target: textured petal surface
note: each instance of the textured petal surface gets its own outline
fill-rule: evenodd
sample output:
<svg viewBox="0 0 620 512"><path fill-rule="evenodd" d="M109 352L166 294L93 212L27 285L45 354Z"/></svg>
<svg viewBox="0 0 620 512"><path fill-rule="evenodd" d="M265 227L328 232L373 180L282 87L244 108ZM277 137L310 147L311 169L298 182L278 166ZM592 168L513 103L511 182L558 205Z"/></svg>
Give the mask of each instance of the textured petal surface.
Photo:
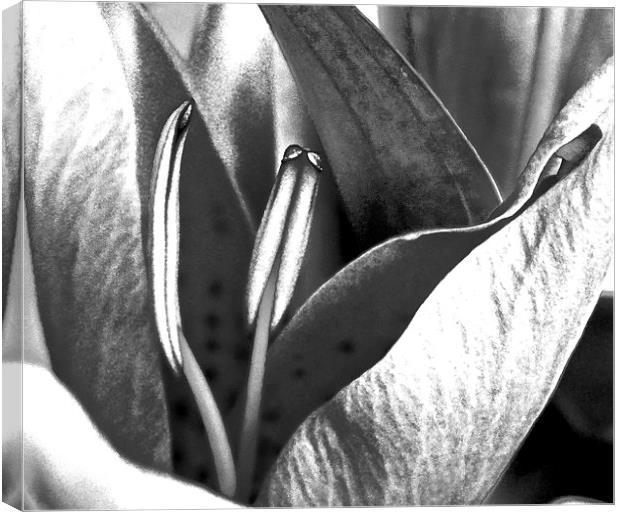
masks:
<svg viewBox="0 0 620 512"><path fill-rule="evenodd" d="M506 218L517 212L533 195L545 164L558 149L588 128L608 107L612 86L607 68L593 79L589 88L580 91L552 125L519 181L519 190L502 205L502 209L491 222L472 228L419 232L395 238L367 252L347 266L320 288L300 310L274 342L267 361L263 418L263 471L267 469L289 436L307 415L374 364L386 353L403 332L420 306L445 275L474 248L501 227Z"/></svg>
<svg viewBox="0 0 620 512"><path fill-rule="evenodd" d="M490 236L449 272L422 304L402 336L382 360L309 417L295 433L278 460L259 500L260 504L285 506L479 503L490 490L550 396L596 302L612 253L611 201L613 126L611 100L613 68L610 64L559 114L524 173L522 196L505 212L500 222L492 221ZM544 163L559 148L594 122L602 129L605 136L583 163L538 199L513 215L526 199ZM333 358L333 348L321 344L323 332L317 334L314 351L323 350ZM363 321L366 315L357 309L358 320ZM326 374L339 370L321 367ZM320 367L314 361L309 370Z"/></svg>
<svg viewBox="0 0 620 512"><path fill-rule="evenodd" d="M278 6L262 6L263 10L290 66L317 128L351 221L365 247L398 233L421 227L455 227L483 220L499 201L497 191L485 167L440 102L404 59L391 47L376 28L355 9L346 7Z"/></svg>
<svg viewBox="0 0 620 512"><path fill-rule="evenodd" d="M613 51L613 11L608 9L546 8L461 8L387 7L380 10L380 21L389 39L410 61L440 97L488 166L503 194L508 194L514 189L515 181L545 129L560 108Z"/></svg>
<svg viewBox="0 0 620 512"><path fill-rule="evenodd" d="M24 117L25 199L40 312L53 370L84 406L96 424L120 452L139 463L164 468L170 465L170 446L157 343L151 319L140 231L141 213L136 167L136 124L125 78L105 23L94 4L80 4L35 2L24 5Z"/></svg>

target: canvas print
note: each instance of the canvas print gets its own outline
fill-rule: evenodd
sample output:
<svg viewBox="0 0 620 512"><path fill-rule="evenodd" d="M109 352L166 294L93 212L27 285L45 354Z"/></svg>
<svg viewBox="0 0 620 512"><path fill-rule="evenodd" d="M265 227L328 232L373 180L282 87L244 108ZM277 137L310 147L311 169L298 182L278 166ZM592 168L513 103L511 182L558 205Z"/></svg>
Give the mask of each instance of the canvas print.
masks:
<svg viewBox="0 0 620 512"><path fill-rule="evenodd" d="M3 502L20 509L204 509L240 506L279 507L462 505L613 502L613 261L614 81L613 9L315 5L23 1L3 13Z"/></svg>

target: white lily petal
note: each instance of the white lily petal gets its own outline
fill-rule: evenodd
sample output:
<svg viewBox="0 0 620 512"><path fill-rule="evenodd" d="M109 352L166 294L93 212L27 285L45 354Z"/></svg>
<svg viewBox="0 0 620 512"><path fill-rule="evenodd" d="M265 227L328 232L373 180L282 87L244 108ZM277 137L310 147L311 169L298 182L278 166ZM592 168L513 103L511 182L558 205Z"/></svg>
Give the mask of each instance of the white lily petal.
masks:
<svg viewBox="0 0 620 512"><path fill-rule="evenodd" d="M427 299L423 287L420 291L421 302L416 302L416 290L410 290L412 312L419 308L403 337L383 360L312 415L299 429L281 457L272 482L265 489L263 504L410 504L420 502L478 501L491 485L544 405L579 335L594 301L587 298L597 294L596 284L607 268L608 255L605 249L610 242L608 219L610 138L612 131L609 116L613 67L609 62L557 117L521 179L524 186L494 229L497 218L482 227L432 233L423 233L393 240L373 250L341 273L350 288L349 295L336 286L325 285L297 316L300 322L310 319L322 327L307 334L306 330L284 330L281 337L289 341L276 340L266 370L279 378L266 382L266 402L268 412L270 400L279 396L282 401L274 410L280 426L287 422L300 402L307 405L324 399L347 382L334 368L351 368L340 355L335 355L343 334L342 325L355 325L356 314L361 328L356 339L349 341L349 355L360 360L377 361L391 344L388 336L386 347L363 343L370 308L362 309L358 303L347 309L347 320L339 324L339 315L329 315L341 292L343 297L356 297L355 290L368 289L368 277L361 269L379 268L373 262L384 261L385 273L378 272L377 293L387 296L393 288L399 290L398 275L389 273L390 261L398 268L399 253L415 255L415 245L423 256L425 237L444 248L446 253L438 253L433 243L427 249L438 264L435 267L426 264L411 269L415 274L420 267L440 274L451 269L442 267L441 261L465 259L448 274ZM437 408L425 393L431 393L428 383L437 379L455 393L461 382L467 383L467 392L476 394L475 404L455 405L459 415L484 408L489 381L475 381L475 364L493 366L493 359L485 359L485 354L495 343L503 345L518 339L527 346L511 345L516 361L523 357L517 354L538 352L538 339L571 340L545 349L557 348L557 360L549 359L544 385L532 388L532 404L524 402L518 406L529 407L527 415L516 421L514 417L504 425L512 425L514 437L505 436L506 452L486 475L484 469L472 473L473 466L452 472L448 456L427 459L445 441L450 441L441 431L436 433L437 446L426 451L426 439L433 439L432 430L417 431L410 422L421 427L419 415L453 414L443 407ZM603 129L604 137L583 164L510 222L505 224L529 200L545 162L574 136L584 131L595 121ZM553 279L563 279L562 271L576 279L558 287L575 286L558 299L553 284L538 287L529 273L550 273ZM334 465L345 468L333 481L340 482L329 490L313 479L303 468L311 472L331 472ZM528 298L537 301L532 315L520 323L512 318L521 308L511 305L518 299L527 302ZM471 333L491 328L492 310L498 308L497 336L488 332L476 342L483 345L469 345ZM452 368L454 352L472 360L469 368L457 366L445 374L436 365L447 363ZM573 297L580 297L584 290L588 292L583 301L576 301L574 313L556 314L546 312L552 301L558 307L571 307ZM537 256L538 245L530 249L520 237L542 237L540 251L552 252L553 258ZM511 269L522 269L528 285L510 284ZM453 333L447 338L440 332L457 329L470 352L464 355ZM489 446L486 439L459 445L463 455L476 447ZM276 446L291 430L279 432L283 437L269 437L269 432L275 426L265 424L265 433ZM525 261L508 246L524 243L523 251L530 251ZM415 487L398 480L411 474L420 476ZM448 483L443 478L472 474L470 480ZM496 385L501 385L502 363L498 361ZM571 209L570 213L555 213L551 205ZM472 417L458 424L460 429L470 429ZM491 308L487 313L472 313L477 305ZM566 334L547 333L546 328L567 329ZM441 290L458 289L458 295L442 296ZM580 250L562 242L579 239ZM429 463L438 473L420 474ZM315 385L320 375L326 376L322 383L310 389L310 377ZM600 244L600 259L588 247ZM476 255L480 253L492 261L483 265ZM278 396L272 384L279 379L282 387ZM428 287L425 271L420 274L419 282ZM491 227L491 232L476 240L477 234ZM358 432L352 445L346 439L351 439L351 429ZM280 361L279 373L269 365ZM574 219L574 225L566 225L563 219ZM446 472L444 475L440 460L446 460ZM406 253L408 237L413 253ZM454 420L440 420L451 428ZM496 248L497 239L508 245ZM492 293L484 298L487 283ZM492 349L499 358L503 349ZM389 321L381 323L385 328L392 328ZM567 254L561 254L556 246L562 246ZM496 301L493 294L507 295ZM448 374L454 381L449 386L446 380ZM554 297L545 303L546 292ZM358 456L368 450L367 459ZM331 457L345 457L337 463ZM491 233L492 237L475 249ZM441 304L451 304L442 312ZM357 471L360 479L348 473ZM483 433L490 426L475 430ZM401 267L405 273L407 257ZM513 287L518 296L511 298ZM553 316L557 323L546 321ZM372 294L366 302L372 305ZM358 371L369 367L361 364ZM570 317L574 323L563 322ZM444 339L451 349L442 345ZM524 331L518 325L528 325ZM493 399L487 405L495 407Z"/></svg>

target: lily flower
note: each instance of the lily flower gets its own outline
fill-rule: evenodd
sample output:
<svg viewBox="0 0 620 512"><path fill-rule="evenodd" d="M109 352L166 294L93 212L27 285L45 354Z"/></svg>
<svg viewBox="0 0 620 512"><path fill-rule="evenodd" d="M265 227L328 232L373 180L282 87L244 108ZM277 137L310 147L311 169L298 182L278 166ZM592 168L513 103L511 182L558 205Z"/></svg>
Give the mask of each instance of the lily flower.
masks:
<svg viewBox="0 0 620 512"><path fill-rule="evenodd" d="M197 16L190 52L179 53L151 12L133 3L28 3L23 5L23 62L17 59L14 98L23 90L23 138L5 135L4 241L15 239L15 257L3 252L4 297L5 377L19 380L19 357L19 273L30 276L23 291L30 313L24 340L24 483L20 482L20 428L6 429L2 455L10 464L8 498L32 506L97 508L234 506L219 495L262 506L373 505L480 503L488 496L549 399L597 301L612 255L613 63L607 60L556 115L503 203L491 175L435 93L379 31L352 7L263 6L264 23L252 6L204 6ZM24 220L18 221L19 163L23 153ZM272 33L302 94L300 101ZM196 472L201 486L183 480ZM338 236L350 242L340 250Z"/></svg>

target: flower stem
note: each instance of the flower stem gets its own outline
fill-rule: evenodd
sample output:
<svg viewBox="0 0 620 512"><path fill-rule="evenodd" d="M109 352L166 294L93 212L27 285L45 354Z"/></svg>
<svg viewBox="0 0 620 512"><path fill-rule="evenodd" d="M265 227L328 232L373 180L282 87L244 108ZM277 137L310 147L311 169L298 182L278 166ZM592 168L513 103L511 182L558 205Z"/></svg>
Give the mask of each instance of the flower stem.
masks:
<svg viewBox="0 0 620 512"><path fill-rule="evenodd" d="M208 384L181 330L178 328L180 349L182 354L182 365L185 376L190 386L199 410L207 435L213 456L216 472L221 493L228 497L233 497L236 487L236 475L234 462L229 442L221 415Z"/></svg>
<svg viewBox="0 0 620 512"><path fill-rule="evenodd" d="M250 493L255 467L259 421L266 356L270 331L270 326L275 294L275 285L279 264L277 260L269 277L262 296L258 311L254 334L253 346L246 392L246 398L237 463L238 477L237 499L247 501Z"/></svg>

